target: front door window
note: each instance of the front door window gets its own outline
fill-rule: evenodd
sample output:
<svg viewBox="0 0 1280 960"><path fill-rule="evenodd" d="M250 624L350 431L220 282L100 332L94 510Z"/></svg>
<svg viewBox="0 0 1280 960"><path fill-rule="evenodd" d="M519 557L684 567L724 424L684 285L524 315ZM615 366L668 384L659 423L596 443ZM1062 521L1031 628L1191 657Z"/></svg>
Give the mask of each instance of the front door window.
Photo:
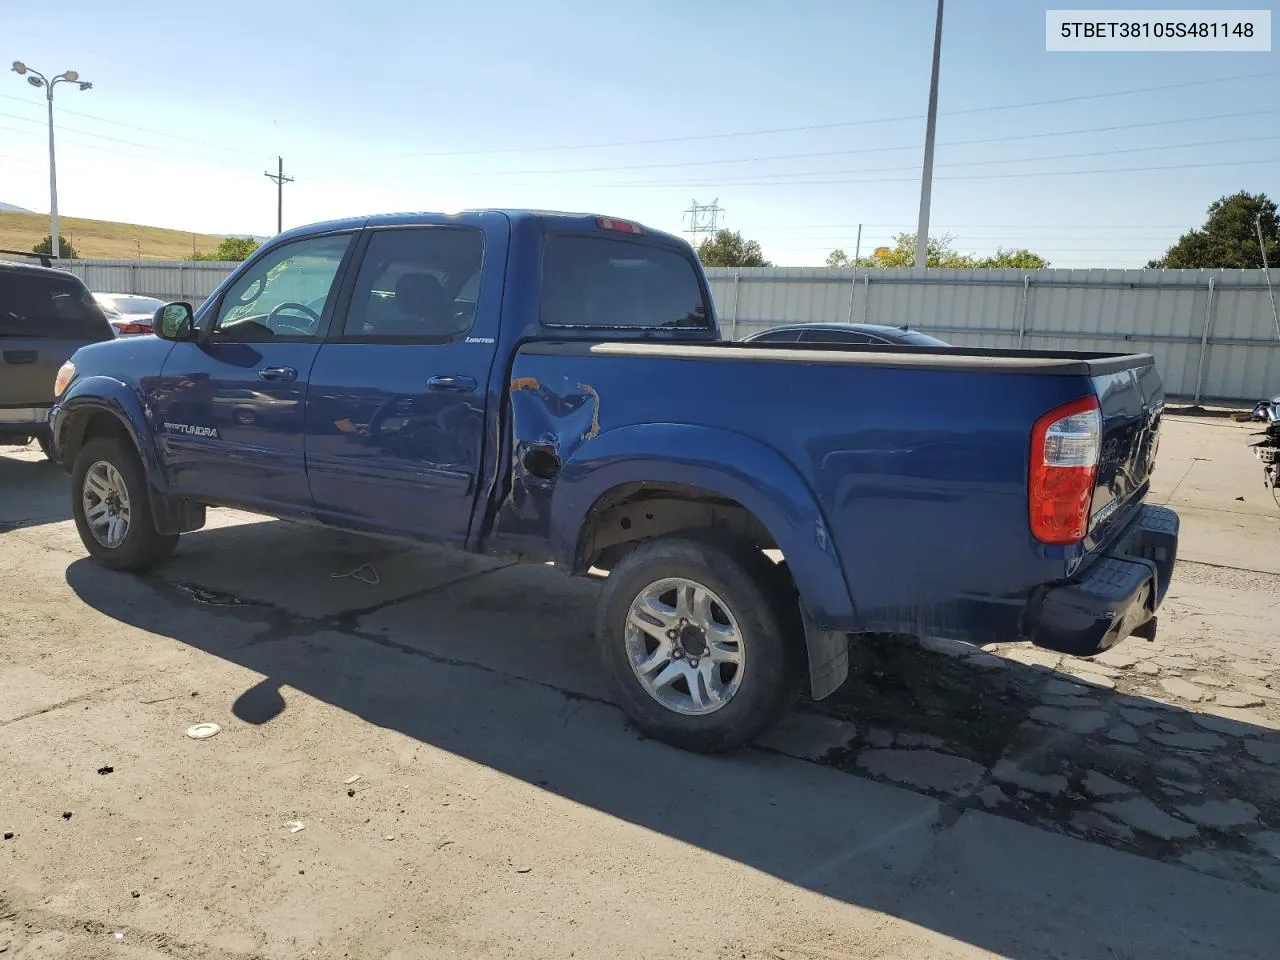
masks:
<svg viewBox="0 0 1280 960"><path fill-rule="evenodd" d="M310 238L281 246L264 256L235 281L222 298L213 332L216 337L243 342L260 342L280 338L309 339L321 336L321 320L334 289L334 281L351 238L350 233Z"/></svg>

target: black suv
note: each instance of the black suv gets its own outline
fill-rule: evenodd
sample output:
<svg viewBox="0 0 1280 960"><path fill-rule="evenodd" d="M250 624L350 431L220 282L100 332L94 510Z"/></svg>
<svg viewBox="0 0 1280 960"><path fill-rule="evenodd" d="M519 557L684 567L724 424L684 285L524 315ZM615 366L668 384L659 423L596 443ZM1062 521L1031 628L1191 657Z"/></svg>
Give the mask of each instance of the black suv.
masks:
<svg viewBox="0 0 1280 960"><path fill-rule="evenodd" d="M41 266L0 261L0 443L25 444L36 438L47 456L53 457L48 424L49 409L53 400L54 382L59 368L80 346L112 339L115 334L103 311L80 279L69 273Z"/></svg>

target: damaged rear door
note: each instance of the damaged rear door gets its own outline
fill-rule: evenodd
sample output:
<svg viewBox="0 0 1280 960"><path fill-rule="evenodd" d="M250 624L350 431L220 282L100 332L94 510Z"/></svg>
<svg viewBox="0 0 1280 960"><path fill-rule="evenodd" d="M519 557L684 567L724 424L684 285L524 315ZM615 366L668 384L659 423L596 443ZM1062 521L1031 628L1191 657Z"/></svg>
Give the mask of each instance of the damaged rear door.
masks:
<svg viewBox="0 0 1280 960"><path fill-rule="evenodd" d="M465 542L478 486L485 433L488 382L499 324L502 272L508 233L507 220L460 217L430 223L367 229L355 280L314 365L308 403L306 455L309 481L318 516L330 523L445 542Z"/></svg>

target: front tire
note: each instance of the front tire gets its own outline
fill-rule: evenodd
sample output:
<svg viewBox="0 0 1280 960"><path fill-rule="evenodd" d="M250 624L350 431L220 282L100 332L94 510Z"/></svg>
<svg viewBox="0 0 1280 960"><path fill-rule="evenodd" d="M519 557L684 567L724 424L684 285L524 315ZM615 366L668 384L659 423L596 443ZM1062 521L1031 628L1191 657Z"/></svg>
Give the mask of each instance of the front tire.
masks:
<svg viewBox="0 0 1280 960"><path fill-rule="evenodd" d="M150 502L150 492L142 466L134 450L115 439L101 438L86 443L77 454L72 474L72 508L77 530L86 549L98 562L111 569L133 572L145 571L172 553L178 541L177 534L161 534L155 529Z"/></svg>
<svg viewBox="0 0 1280 960"><path fill-rule="evenodd" d="M607 577L598 614L597 637L603 662L624 712L644 734L681 748L704 753L724 752L749 743L780 717L792 698L794 667L783 625L788 623L772 564L758 552L688 537L672 537L642 543L625 556Z"/></svg>

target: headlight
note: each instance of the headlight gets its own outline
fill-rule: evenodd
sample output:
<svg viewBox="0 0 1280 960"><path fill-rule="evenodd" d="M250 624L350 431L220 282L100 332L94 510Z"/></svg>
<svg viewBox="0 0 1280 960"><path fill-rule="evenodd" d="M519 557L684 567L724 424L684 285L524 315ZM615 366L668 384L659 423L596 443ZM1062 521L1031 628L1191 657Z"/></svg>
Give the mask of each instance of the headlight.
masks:
<svg viewBox="0 0 1280 960"><path fill-rule="evenodd" d="M75 375L76 369L74 363L69 360L59 368L55 379L54 390L54 395L55 399L59 397L63 394Z"/></svg>

